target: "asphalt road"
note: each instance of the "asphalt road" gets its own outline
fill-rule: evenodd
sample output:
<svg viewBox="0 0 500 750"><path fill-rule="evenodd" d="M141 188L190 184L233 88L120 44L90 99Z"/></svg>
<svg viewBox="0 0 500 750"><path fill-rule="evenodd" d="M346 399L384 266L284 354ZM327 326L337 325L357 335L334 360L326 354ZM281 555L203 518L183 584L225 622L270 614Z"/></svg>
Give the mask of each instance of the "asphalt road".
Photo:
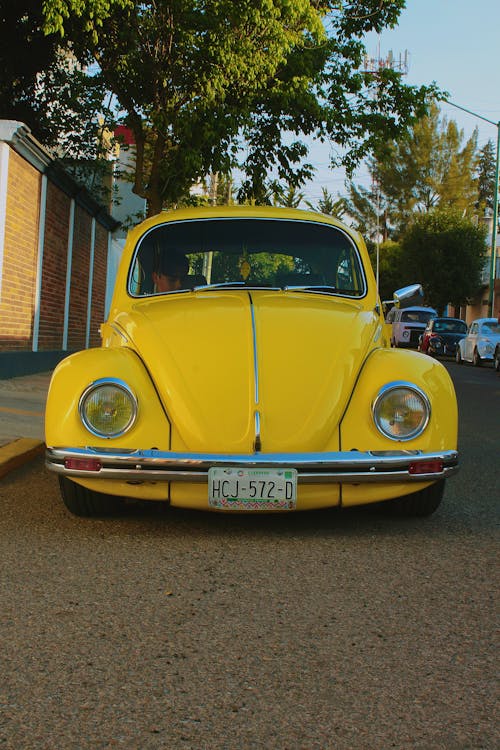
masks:
<svg viewBox="0 0 500 750"><path fill-rule="evenodd" d="M137 506L114 520L84 520L69 516L59 499L56 478L45 471L41 459L11 474L0 483L1 620L0 631L0 748L44 750L181 749L386 750L390 748L426 750L496 750L500 747L497 673L500 378L491 370L450 364L460 403L462 470L449 481L442 507L430 520L400 520L372 511L338 511L278 516L224 516Z"/></svg>

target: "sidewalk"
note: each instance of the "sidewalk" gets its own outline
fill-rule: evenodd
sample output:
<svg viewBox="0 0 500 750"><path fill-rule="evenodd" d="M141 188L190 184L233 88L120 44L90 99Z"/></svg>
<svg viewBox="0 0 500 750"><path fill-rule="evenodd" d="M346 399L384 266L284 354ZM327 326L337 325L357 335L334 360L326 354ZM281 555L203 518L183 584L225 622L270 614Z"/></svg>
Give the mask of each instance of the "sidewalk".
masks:
<svg viewBox="0 0 500 750"><path fill-rule="evenodd" d="M0 478L12 470L44 452L44 419L46 398L51 375L51 372L23 376L4 380L0 380Z"/></svg>

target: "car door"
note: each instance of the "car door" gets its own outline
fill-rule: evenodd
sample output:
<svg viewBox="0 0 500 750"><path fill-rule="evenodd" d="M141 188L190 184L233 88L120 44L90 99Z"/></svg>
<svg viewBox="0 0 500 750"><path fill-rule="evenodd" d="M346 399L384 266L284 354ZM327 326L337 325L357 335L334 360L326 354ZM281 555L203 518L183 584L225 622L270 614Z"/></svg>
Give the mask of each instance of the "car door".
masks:
<svg viewBox="0 0 500 750"><path fill-rule="evenodd" d="M478 327L479 327L477 322L473 322L470 327L469 332L465 340L465 359L468 361L472 361L474 349L476 345L478 332Z"/></svg>

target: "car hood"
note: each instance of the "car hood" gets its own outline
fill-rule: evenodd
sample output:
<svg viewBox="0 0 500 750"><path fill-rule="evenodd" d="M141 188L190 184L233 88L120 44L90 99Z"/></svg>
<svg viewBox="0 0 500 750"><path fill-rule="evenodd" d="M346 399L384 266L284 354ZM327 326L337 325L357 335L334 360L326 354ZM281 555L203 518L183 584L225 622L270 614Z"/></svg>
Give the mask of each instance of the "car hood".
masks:
<svg viewBox="0 0 500 750"><path fill-rule="evenodd" d="M466 334L464 333L459 333L433 332L429 338L439 338L445 343L456 343L460 340L464 338Z"/></svg>
<svg viewBox="0 0 500 750"><path fill-rule="evenodd" d="M338 423L345 409L358 373L380 327L380 320L374 312L365 310L359 302L301 292L245 291L216 290L179 294L137 302L130 312L120 314L116 320L149 371L172 425L172 449L221 452L252 452L255 446L257 410L260 421L261 449L266 452L299 450L312 451L338 448Z"/></svg>

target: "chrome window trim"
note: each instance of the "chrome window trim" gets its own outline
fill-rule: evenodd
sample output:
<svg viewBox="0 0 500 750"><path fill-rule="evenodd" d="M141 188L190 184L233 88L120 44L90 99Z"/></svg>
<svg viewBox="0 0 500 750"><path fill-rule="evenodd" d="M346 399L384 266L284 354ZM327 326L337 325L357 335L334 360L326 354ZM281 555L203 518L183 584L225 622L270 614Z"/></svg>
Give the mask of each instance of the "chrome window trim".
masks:
<svg viewBox="0 0 500 750"><path fill-rule="evenodd" d="M357 300L363 299L368 294L368 286L365 268L362 262L358 246L350 234L341 227L326 222L309 220L298 218L258 217L253 216L215 216L176 220L167 220L148 229L138 240L134 250L128 271L126 292L132 299L148 299L152 297L191 292L192 290L188 289L174 290L170 292L154 293L146 295L133 293L131 289L133 276L133 269L141 246L145 239L153 232L168 225L176 225L202 222L204 223L218 221L234 221L251 220L256 221L296 223L326 227L342 234L351 245L355 251L362 277L363 288L358 295L343 294L341 290L329 292L322 292L318 291L315 293ZM202 289L221 288L214 285L198 287ZM256 289L267 291L274 289L274 287L264 287ZM247 292L252 287L241 287ZM291 292L295 287L286 287ZM305 289L303 287L296 287L295 290ZM314 289L313 285L306 289ZM228 282L229 285L236 282Z"/></svg>

